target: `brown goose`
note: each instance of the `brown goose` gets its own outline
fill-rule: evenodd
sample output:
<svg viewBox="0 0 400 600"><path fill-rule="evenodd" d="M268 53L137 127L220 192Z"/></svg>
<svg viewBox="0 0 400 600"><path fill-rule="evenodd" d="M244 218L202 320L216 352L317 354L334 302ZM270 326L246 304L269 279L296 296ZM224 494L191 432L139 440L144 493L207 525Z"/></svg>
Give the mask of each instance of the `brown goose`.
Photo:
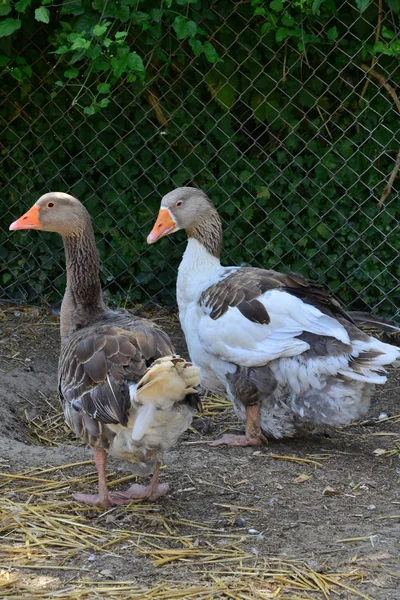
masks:
<svg viewBox="0 0 400 600"><path fill-rule="evenodd" d="M158 474L163 451L173 445L190 424L198 398L195 387L199 384L199 369L174 354L174 348L168 336L151 321L134 317L127 312L110 310L103 301L99 273L99 260L90 217L83 205L74 197L63 193L55 192L43 195L28 212L10 226L10 230L33 229L56 232L62 235L66 258L67 285L61 308L61 350L59 362L59 392L68 426L95 450L95 460L99 478L98 495L74 494L76 500L106 508L112 505L128 503L135 498L155 499L168 491L168 484L158 484ZM109 494L106 481L106 451L134 463L133 471L142 474L154 473L150 486L134 484L125 492Z"/></svg>
<svg viewBox="0 0 400 600"><path fill-rule="evenodd" d="M148 238L148 244L179 229L186 229L188 244L178 271L177 291L180 319L192 361L201 368L201 382L205 387L218 392L227 392L239 417L246 423L246 436L227 435L213 443L223 445L260 445L266 435L276 438L294 435L299 424L344 425L366 413L374 385L386 383L385 368L399 358L400 350L361 331L337 301L318 285L298 275L247 267L222 267L220 261L222 230L219 215L208 197L199 189L184 187L172 191L162 199L158 218Z"/></svg>

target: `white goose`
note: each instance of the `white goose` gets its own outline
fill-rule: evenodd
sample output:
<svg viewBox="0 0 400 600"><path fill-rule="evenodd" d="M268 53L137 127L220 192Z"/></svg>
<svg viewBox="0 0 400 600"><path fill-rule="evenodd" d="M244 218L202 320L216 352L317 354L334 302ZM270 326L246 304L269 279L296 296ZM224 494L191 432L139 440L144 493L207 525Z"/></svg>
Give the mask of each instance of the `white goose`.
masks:
<svg viewBox="0 0 400 600"><path fill-rule="evenodd" d="M191 359L201 370L201 382L205 387L217 392L227 392L239 417L246 423L246 436L227 435L212 443L220 445L260 445L264 440L264 436L278 438L295 435L297 423L306 423L340 426L364 415L368 409L374 385L386 383L385 366L393 363L400 357L400 349L380 341L360 330L350 316L330 294L318 285L298 275L247 267L222 267L220 261L222 230L219 215L208 197L198 189L184 186L171 192L162 199L158 218L147 240L149 244L168 234L183 229L187 231L188 244L178 271L177 296L181 324L185 335Z"/></svg>

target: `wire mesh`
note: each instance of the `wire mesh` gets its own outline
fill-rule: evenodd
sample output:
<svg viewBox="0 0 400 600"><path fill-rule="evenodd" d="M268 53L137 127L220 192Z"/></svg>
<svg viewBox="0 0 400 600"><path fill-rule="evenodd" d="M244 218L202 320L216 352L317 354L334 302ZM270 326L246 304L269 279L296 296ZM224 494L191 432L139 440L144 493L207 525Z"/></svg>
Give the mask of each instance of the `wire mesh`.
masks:
<svg viewBox="0 0 400 600"><path fill-rule="evenodd" d="M92 90L80 81L56 87L50 47L43 43L45 28L12 49L13 63L8 65L1 103L3 138L2 145L3 213L0 225L2 300L52 304L61 300L64 283L62 244L54 235L31 232L9 235L8 226L42 194L50 190L67 191L81 199L92 215L102 260L102 281L109 302L142 302L175 303L176 270L185 240L175 236L148 249L144 240L155 218L161 196L177 185L196 185L206 190L219 209L226 233L222 262L296 271L323 283L349 307L372 310L399 317L399 225L398 178L380 207L383 191L400 158L399 103L396 91L400 68L397 57L385 56L366 64L360 47L358 54L348 48L361 29L369 28L372 36L376 27L345 3L348 9L333 14L321 35L340 27L341 37L333 44L300 48L296 40L286 39L272 51L256 20L248 20L239 3L213 4L211 11L220 24L212 33L221 60L212 66L195 57L184 39L168 64L156 63L151 49L144 59L149 74L145 84L135 85L122 82L114 92L111 105L92 117L84 114L81 107ZM11 70L18 67L18 54L29 54L32 78L16 83ZM394 17L388 7L381 16L383 25Z"/></svg>

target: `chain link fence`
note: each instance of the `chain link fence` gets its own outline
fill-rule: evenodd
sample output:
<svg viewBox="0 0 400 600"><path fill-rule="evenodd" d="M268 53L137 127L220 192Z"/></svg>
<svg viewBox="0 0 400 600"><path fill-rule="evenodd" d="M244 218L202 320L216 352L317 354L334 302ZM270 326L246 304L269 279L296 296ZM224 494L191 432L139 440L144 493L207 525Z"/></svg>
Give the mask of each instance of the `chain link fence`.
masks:
<svg viewBox="0 0 400 600"><path fill-rule="evenodd" d="M95 231L102 259L102 278L108 301L122 304L137 302L175 303L176 270L184 245L184 236L174 236L148 248L144 240L155 218L161 196L179 185L201 186L215 202L224 222L225 240L222 260L226 264L247 264L300 272L328 286L347 306L399 317L399 210L397 169L400 163L399 102L396 90L400 71L398 57L385 54L373 60L364 57L360 39L375 39L377 10L381 10L378 35L390 27L397 32L392 11L378 4L372 16L358 12L346 1L319 32L313 32L330 43L305 45L289 37L280 41L277 31L271 44L258 17L248 21L242 2L213 3L210 18L219 23L211 39L221 59L212 65L194 56L185 39L167 62L156 59L152 45L148 53L142 52L148 76L144 84L121 83L113 92L111 104L93 116L86 115L82 107L89 102L100 77L92 76L91 84L73 79L65 86L56 81L56 62L46 41L45 25L8 51L13 60L3 77L2 113L2 218L0 223L2 300L51 305L60 301L65 283L61 242L55 235L33 232L8 233L8 226L42 194L52 190L70 192L82 200L94 218ZM17 56L28 56L32 73L23 74Z"/></svg>

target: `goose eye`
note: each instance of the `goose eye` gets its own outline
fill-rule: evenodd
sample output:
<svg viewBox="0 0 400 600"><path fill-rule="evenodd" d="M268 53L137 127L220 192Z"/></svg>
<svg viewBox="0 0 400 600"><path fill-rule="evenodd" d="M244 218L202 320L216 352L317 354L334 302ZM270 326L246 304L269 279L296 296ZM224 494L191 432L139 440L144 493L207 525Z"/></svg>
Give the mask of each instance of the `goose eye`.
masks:
<svg viewBox="0 0 400 600"><path fill-rule="evenodd" d="M182 206L183 202L181 201L177 201L176 203L176 207L178 207Z"/></svg>
<svg viewBox="0 0 400 600"><path fill-rule="evenodd" d="M53 202L49 202L47 206L49 208L50 208L54 207L54 203Z"/></svg>

